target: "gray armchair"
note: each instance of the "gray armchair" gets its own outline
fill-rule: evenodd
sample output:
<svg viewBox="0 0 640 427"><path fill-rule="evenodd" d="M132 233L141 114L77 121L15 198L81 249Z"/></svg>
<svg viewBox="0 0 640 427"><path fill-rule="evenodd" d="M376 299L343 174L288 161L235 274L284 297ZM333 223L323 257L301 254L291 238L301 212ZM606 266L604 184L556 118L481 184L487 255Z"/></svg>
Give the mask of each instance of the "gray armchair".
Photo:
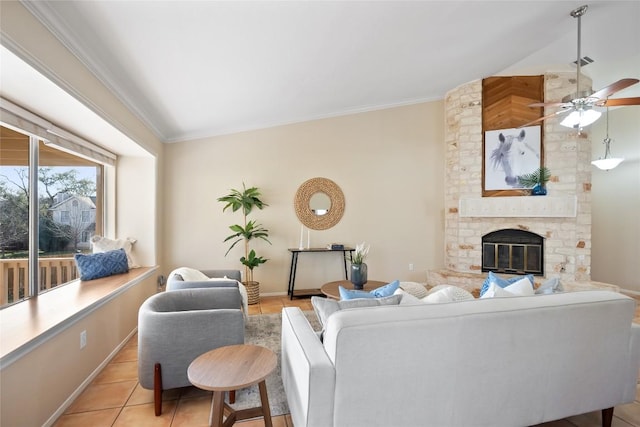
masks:
<svg viewBox="0 0 640 427"><path fill-rule="evenodd" d="M241 282L241 274L239 270L225 269L212 269L210 270L199 270L205 275L210 278L227 278L231 280L227 281L218 280L214 281L209 281L205 280L199 281L186 281L179 274L175 274L169 277L166 287L167 291L179 289L194 288L221 287L238 287L237 282Z"/></svg>
<svg viewBox="0 0 640 427"><path fill-rule="evenodd" d="M162 408L162 391L191 385L187 376L187 367L198 356L213 349L224 346L244 343L244 321L241 309L241 297L236 287L216 287L218 288L184 289L156 294L148 298L140 307L138 317L138 375L140 384L143 388L154 390L155 415L160 415Z"/></svg>

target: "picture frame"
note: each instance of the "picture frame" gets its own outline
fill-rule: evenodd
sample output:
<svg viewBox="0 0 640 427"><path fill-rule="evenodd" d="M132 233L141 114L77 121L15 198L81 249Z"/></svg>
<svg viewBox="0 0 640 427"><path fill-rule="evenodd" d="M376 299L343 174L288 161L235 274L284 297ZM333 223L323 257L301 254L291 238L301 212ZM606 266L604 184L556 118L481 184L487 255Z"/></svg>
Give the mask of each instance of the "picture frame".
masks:
<svg viewBox="0 0 640 427"><path fill-rule="evenodd" d="M531 173L543 166L542 130L540 125L526 127L489 130L485 131L483 137L483 196L499 196L522 195L524 189L519 185L518 176Z"/></svg>

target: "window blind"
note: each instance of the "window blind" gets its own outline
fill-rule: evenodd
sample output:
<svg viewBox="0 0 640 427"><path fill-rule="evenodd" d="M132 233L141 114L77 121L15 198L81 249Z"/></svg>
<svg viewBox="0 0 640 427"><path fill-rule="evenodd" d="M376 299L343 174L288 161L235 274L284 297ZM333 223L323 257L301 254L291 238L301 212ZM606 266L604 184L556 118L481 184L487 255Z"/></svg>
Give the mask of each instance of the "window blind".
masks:
<svg viewBox="0 0 640 427"><path fill-rule="evenodd" d="M118 157L113 153L105 149L70 132L58 127L35 114L19 106L4 98L0 97L0 121L4 125L37 137L43 140L45 144L53 146L61 150L87 159L105 165L114 166Z"/></svg>

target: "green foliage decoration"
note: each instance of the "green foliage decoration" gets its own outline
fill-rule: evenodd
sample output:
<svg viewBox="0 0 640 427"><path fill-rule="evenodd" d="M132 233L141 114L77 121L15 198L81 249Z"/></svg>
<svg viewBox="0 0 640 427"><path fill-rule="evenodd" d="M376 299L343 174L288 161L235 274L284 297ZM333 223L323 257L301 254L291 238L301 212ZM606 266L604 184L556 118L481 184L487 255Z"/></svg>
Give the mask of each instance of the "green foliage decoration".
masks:
<svg viewBox="0 0 640 427"><path fill-rule="evenodd" d="M241 191L236 189L231 189L229 194L219 198L217 200L224 203L223 212L230 208L233 212L242 211L243 223L229 226L230 230L234 233L225 238L224 242L232 241L230 246L225 254L225 256L240 242L244 242L244 250L245 254L240 258L240 262L245 266L245 279L248 283L253 281L253 269L269 260L257 255L255 250L251 249L249 244L252 239L261 239L271 244L268 239L269 231L259 224L254 220L248 220L248 215L256 208L261 210L268 205L260 199L261 195L260 190L255 187L246 188L244 183Z"/></svg>
<svg viewBox="0 0 640 427"><path fill-rule="evenodd" d="M551 171L546 167L541 167L530 173L522 175L517 178L521 186L525 188L532 188L539 184L544 187L551 177Z"/></svg>

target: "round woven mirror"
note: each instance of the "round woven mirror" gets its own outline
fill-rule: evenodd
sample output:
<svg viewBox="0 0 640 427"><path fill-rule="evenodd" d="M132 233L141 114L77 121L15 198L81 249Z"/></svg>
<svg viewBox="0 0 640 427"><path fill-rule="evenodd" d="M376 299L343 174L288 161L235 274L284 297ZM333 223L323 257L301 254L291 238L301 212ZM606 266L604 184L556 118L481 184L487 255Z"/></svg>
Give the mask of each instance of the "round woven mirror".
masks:
<svg viewBox="0 0 640 427"><path fill-rule="evenodd" d="M305 181L298 189L296 193L294 203L296 214L301 222L308 228L315 230L324 230L332 227L338 223L343 216L345 204L344 196L339 186L334 182L328 179L317 177Z"/></svg>

